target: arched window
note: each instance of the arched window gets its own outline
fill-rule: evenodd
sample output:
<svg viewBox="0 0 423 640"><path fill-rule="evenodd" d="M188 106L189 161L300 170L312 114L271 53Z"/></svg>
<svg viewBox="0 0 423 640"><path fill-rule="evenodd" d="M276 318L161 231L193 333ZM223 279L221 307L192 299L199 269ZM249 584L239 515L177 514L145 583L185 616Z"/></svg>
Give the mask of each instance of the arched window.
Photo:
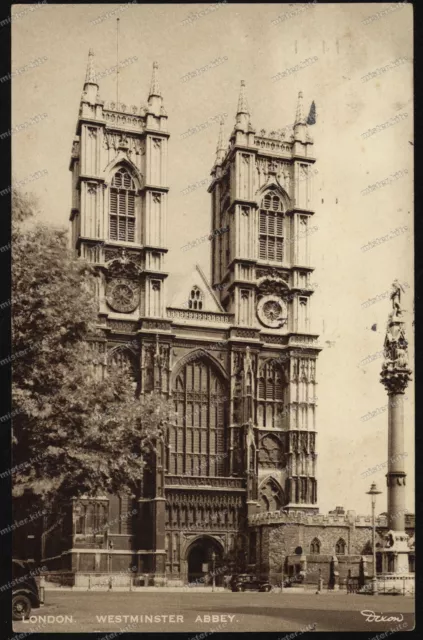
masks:
<svg viewBox="0 0 423 640"><path fill-rule="evenodd" d="M203 306L203 301L204 297L202 291L195 285L191 290L188 302L189 309L198 310L202 310Z"/></svg>
<svg viewBox="0 0 423 640"><path fill-rule="evenodd" d="M284 217L281 200L275 192L271 191L265 195L261 203L259 223L259 256L260 260L283 262L284 254L284 250L283 223Z"/></svg>
<svg viewBox="0 0 423 640"><path fill-rule="evenodd" d="M320 541L316 538L314 538L310 544L310 554L320 554Z"/></svg>
<svg viewBox="0 0 423 640"><path fill-rule="evenodd" d="M346 544L345 542L341 537L336 544L335 547L335 551L336 555L343 555L345 554Z"/></svg>
<svg viewBox="0 0 423 640"><path fill-rule="evenodd" d="M135 242L135 200L136 190L134 181L126 169L120 168L115 174L112 180L110 191L110 207L109 216L110 224L109 231L111 240L131 242Z"/></svg>
<svg viewBox="0 0 423 640"><path fill-rule="evenodd" d="M225 404L226 394L223 381L212 363L207 360L197 359L192 361L188 361L178 374L173 387L173 395L177 417L176 424L169 428L169 444L170 448L169 465L169 472L173 474L181 474L193 476L212 477L225 475L226 460L225 435Z"/></svg>

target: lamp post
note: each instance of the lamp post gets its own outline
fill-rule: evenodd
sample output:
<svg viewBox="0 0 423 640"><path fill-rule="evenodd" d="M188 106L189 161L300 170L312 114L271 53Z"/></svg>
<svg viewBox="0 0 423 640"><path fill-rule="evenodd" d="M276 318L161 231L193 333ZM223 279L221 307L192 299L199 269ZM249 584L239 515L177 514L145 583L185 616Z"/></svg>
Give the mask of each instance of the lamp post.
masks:
<svg viewBox="0 0 423 640"><path fill-rule="evenodd" d="M216 554L214 550L212 552L212 592L216 591L215 590L215 564Z"/></svg>
<svg viewBox="0 0 423 640"><path fill-rule="evenodd" d="M382 492L377 489L376 483L372 483L370 490L365 493L371 496L372 514L372 538L373 560L373 568L372 587L372 591L373 595L377 595L378 591L377 587L376 566L376 545L375 541L376 537L375 509L376 501L376 496Z"/></svg>

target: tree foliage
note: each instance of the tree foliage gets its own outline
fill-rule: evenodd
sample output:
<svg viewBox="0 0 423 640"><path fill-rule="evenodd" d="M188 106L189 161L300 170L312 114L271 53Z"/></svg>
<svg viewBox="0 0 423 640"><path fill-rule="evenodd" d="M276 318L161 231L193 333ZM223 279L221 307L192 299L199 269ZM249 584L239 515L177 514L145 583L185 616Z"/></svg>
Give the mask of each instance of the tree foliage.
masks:
<svg viewBox="0 0 423 640"><path fill-rule="evenodd" d="M14 494L18 497L29 491L46 504L82 495L97 495L117 491L134 493L144 470L147 451L151 451L174 413L170 403L152 395L137 399L129 370L109 366L106 374L99 374L98 370L105 372L105 366L95 367L92 340L105 340L97 326L97 304L93 293L97 276L90 265L77 258L69 251L66 231L37 223L29 224L34 218L34 202L17 191L13 195L12 249L13 369L12 378L13 440Z"/></svg>

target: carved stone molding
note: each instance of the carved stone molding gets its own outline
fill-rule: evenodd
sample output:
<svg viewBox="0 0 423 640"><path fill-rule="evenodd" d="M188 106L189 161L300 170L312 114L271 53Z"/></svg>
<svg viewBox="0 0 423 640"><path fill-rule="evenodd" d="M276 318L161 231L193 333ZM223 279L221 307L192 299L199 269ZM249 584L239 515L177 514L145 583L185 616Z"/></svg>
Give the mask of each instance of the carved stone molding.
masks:
<svg viewBox="0 0 423 640"><path fill-rule="evenodd" d="M122 259L122 254L128 258L131 262L135 263L138 267L142 267L142 257L140 253L132 250L115 248L106 248L105 251L105 262L109 263L113 260L118 259Z"/></svg>
<svg viewBox="0 0 423 640"><path fill-rule="evenodd" d="M133 321L119 320L109 319L108 317L107 322L107 327L111 329L116 332L123 332L127 333L136 331L138 327L138 323Z"/></svg>

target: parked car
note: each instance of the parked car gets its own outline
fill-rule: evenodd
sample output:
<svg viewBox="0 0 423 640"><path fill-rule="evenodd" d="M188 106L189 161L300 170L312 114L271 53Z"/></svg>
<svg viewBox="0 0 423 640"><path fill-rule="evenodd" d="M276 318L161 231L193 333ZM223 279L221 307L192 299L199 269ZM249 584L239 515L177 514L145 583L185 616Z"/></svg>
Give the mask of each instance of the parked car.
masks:
<svg viewBox="0 0 423 640"><path fill-rule="evenodd" d="M271 589L271 585L267 579L262 579L250 574L240 574L232 577L230 582L231 590L234 592L243 592L248 590L252 591L269 592Z"/></svg>
<svg viewBox="0 0 423 640"><path fill-rule="evenodd" d="M24 561L13 559L12 562L12 616L14 621L21 621L23 618L28 619L31 613L32 608L39 608L41 603L39 589L36 580L31 572L32 565Z"/></svg>

